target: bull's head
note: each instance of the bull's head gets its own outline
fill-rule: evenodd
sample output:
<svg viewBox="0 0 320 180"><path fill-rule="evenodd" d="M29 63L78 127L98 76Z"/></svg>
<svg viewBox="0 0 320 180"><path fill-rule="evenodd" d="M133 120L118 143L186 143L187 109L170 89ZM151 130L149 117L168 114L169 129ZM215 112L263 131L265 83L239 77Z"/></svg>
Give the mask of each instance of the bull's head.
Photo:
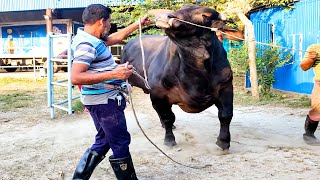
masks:
<svg viewBox="0 0 320 180"><path fill-rule="evenodd" d="M184 36L188 36L194 34L198 31L202 31L205 29L198 29L200 28L185 22L195 23L194 24L210 28L210 27L214 27L219 24L218 21L225 20L225 16L219 13L212 9L206 7L195 5L184 5L182 8L174 12L170 10L157 12L155 11L148 12L155 14L156 20L156 26L165 30L166 34L171 35L183 37Z"/></svg>
<svg viewBox="0 0 320 180"><path fill-rule="evenodd" d="M225 16L210 8L196 5L184 5L182 8L176 11L166 10L152 10L148 13L155 15L156 22L156 26L165 30L165 32L168 36L175 37L181 37L190 36L198 34L202 35L204 31L210 31L210 28L216 28L224 32L229 31L235 31L225 25L224 20L226 20ZM204 27L198 27L202 25ZM193 23L194 25L190 24Z"/></svg>

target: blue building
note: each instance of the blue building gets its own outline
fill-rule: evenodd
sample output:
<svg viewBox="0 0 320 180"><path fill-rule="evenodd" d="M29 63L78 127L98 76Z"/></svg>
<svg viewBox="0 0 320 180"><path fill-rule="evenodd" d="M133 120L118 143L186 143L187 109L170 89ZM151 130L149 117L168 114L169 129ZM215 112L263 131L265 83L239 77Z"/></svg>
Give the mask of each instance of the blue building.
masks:
<svg viewBox="0 0 320 180"><path fill-rule="evenodd" d="M47 9L52 9L52 29L55 34L63 33L64 34L68 33L75 34L78 27L82 27L82 13L85 7L91 4L103 4L111 7L120 5L124 2L121 0L28 0L30 1L22 0L11 0L0 3L0 65L15 66L28 65L30 60L25 60L21 61L20 59L28 57L34 57L41 62L46 56L47 49L46 26L45 14ZM59 39L54 41L55 56L66 48L65 39ZM133 5L140 2L139 0L129 1L129 5ZM14 71L18 68L4 68L9 71ZM112 30L116 32L116 26L112 23ZM13 59L18 59L14 61Z"/></svg>
<svg viewBox="0 0 320 180"><path fill-rule="evenodd" d="M45 10L49 8L54 10L53 13L53 19L72 19L75 21L81 22L81 14L85 7L91 4L102 4L110 6L118 6L124 3L122 0L27 0L29 1L23 0L12 0L0 3L0 23L26 21L43 20L43 15L45 14ZM137 4L142 1L138 0L134 0L127 2L131 5Z"/></svg>
<svg viewBox="0 0 320 180"><path fill-rule="evenodd" d="M256 42L273 43L277 45L294 49L296 50L290 50L293 57L293 63L279 68L275 71L275 78L276 82L272 85L275 89L306 94L310 94L314 84L313 79L314 74L312 70L304 72L300 69L299 65L303 57L308 46L315 43L320 43L320 0L302 0L294 2L293 9L271 8L258 10L250 14L250 20L254 23Z"/></svg>

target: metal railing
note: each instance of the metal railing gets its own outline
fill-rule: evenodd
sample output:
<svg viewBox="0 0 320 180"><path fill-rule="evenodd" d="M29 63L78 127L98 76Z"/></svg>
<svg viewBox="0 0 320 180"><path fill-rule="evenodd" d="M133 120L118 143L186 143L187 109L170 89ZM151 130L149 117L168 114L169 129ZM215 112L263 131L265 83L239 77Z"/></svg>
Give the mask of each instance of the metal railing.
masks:
<svg viewBox="0 0 320 180"><path fill-rule="evenodd" d="M73 97L73 92L71 80L71 68L72 62L71 47L72 35L70 34L65 34L57 35L49 34L47 37L48 44L47 71L47 81L48 97L48 105L50 108L50 114L51 118L54 118L55 109L57 108L68 112L68 114L72 114L73 113L72 106L72 100L79 98L79 96L77 96ZM52 42L54 38L58 38L61 37L67 37L68 44L67 53L67 59L60 59L53 56L53 44ZM67 62L67 79L63 80L54 81L53 76L54 72L53 67L54 62ZM63 100L55 101L54 96L55 98L54 86L59 86L68 88L67 89L67 99ZM67 107L62 106L62 105L67 103Z"/></svg>

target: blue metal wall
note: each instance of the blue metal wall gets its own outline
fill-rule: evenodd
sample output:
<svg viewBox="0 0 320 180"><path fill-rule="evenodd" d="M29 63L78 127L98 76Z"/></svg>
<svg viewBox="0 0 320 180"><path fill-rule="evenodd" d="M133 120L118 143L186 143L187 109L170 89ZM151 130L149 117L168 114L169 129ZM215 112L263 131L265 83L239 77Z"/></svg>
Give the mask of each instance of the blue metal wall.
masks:
<svg viewBox="0 0 320 180"><path fill-rule="evenodd" d="M295 49L298 49L295 51L291 51L293 58L293 64L278 68L275 74L276 81L274 84L274 88L276 89L300 93L310 94L313 86L313 79L314 75L313 70L311 70L304 72L300 69L299 65L305 53L298 50L306 50L309 45L316 43L320 43L320 0L300 0L300 2L294 4L294 9L290 10L286 10L279 8L271 8L252 13L250 18L254 25L256 40L262 42L271 42L272 32L267 26L273 25L274 27L273 37L277 45Z"/></svg>

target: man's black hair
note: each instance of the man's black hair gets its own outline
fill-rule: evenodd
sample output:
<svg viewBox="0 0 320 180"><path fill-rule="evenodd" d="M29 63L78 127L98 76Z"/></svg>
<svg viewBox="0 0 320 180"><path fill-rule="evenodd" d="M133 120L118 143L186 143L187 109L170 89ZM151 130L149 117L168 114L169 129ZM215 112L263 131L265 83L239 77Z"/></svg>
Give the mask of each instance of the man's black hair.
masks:
<svg viewBox="0 0 320 180"><path fill-rule="evenodd" d="M96 21L101 19L104 18L105 20L109 18L112 12L110 8L100 4L92 4L88 6L87 6L83 12L82 17L83 23L86 24L92 24L96 22Z"/></svg>

